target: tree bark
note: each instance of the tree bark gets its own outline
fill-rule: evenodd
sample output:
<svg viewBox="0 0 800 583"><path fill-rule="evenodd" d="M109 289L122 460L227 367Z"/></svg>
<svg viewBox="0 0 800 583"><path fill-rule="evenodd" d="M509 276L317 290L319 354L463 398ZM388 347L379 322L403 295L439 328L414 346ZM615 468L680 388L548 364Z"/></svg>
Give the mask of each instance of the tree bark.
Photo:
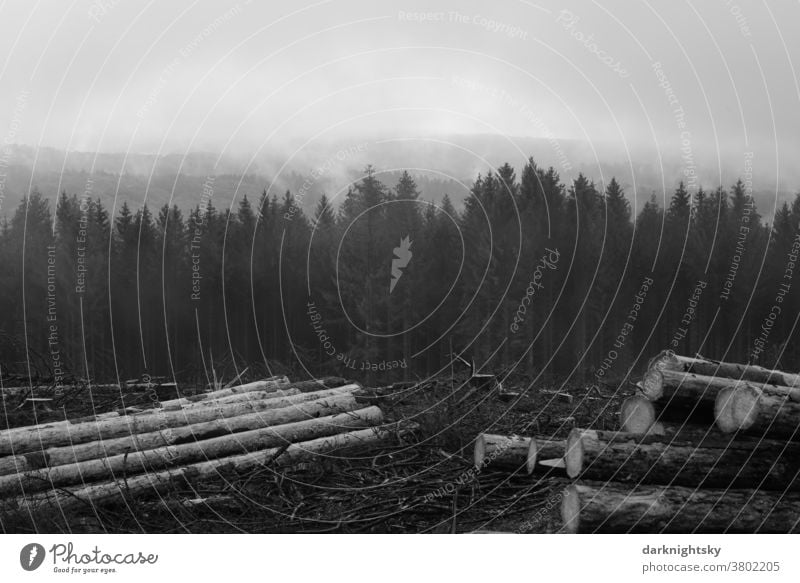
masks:
<svg viewBox="0 0 800 583"><path fill-rule="evenodd" d="M229 418L218 419L171 428L164 428L153 431L62 447L55 447L0 459L0 476L30 470L75 463L82 461L196 441L202 439L302 420L311 416L325 416L359 409L360 405L351 393L337 393L338 389L314 393L305 393L290 397L263 401L264 409L255 413Z"/></svg>
<svg viewBox="0 0 800 583"><path fill-rule="evenodd" d="M388 428L370 428L293 444L286 448L272 448L237 456L227 457L189 465L174 469L140 475L117 481L108 481L76 488L56 490L41 494L7 499L0 503L6 513L43 511L56 512L66 512L79 508L115 501L121 498L142 497L149 494L163 492L175 485L184 482L196 485L198 481L218 479L221 474L249 472L259 469L276 469L304 463L318 463L324 459L329 460L363 446L374 446L402 435L408 431L399 425ZM4 515L0 511L0 527Z"/></svg>
<svg viewBox="0 0 800 583"><path fill-rule="evenodd" d="M314 398L318 398L318 392L282 398L288 404L280 405L280 399L238 402L216 406L184 410L148 412L125 416L99 416L91 420L78 420L53 423L12 429L0 432L0 455L27 453L44 449L52 446L81 444L86 442L161 430L193 424L220 418L229 418L272 409L296 402L291 400L309 394ZM334 392L340 389L327 389Z"/></svg>
<svg viewBox="0 0 800 583"><path fill-rule="evenodd" d="M382 421L382 411L375 406L340 414L310 419L217 437L200 441L122 454L65 465L61 465L12 475L0 476L0 495L5 496L29 493L67 485L74 485L104 479L115 479L187 464L276 447L323 437L365 427L379 425ZM315 405L305 412L313 414L321 412Z"/></svg>
<svg viewBox="0 0 800 583"><path fill-rule="evenodd" d="M677 485L694 487L755 488L768 490L795 491L800 490L800 445L768 440L734 441L731 437L710 432L703 436L677 432L671 436L661 435L641 435L603 431L574 429L567 439L566 468L568 477L649 484Z"/></svg>
<svg viewBox="0 0 800 583"><path fill-rule="evenodd" d="M676 533L725 533L729 532L750 533L800 533L800 494L751 490L702 490L672 486L630 486L614 483L581 482L567 487L563 493L561 512L564 532L573 533L605 532Z"/></svg>
<svg viewBox="0 0 800 583"><path fill-rule="evenodd" d="M532 473L535 467L536 459L536 450L534 441L530 438L517 436L506 436L490 434L480 434L476 440L474 451L474 459L475 467L480 469L488 465L499 468L506 468L517 471L521 470L528 474Z"/></svg>
<svg viewBox="0 0 800 583"><path fill-rule="evenodd" d="M735 387L719 394L716 405L717 425L722 431L727 433L739 430L759 435L782 438L800 441L800 403L795 402L786 397L768 394L752 386L745 385Z"/></svg>
<svg viewBox="0 0 800 583"><path fill-rule="evenodd" d="M700 375L722 377L738 380L788 387L800 387L800 375L776 370L767 369L760 366L716 361L700 357L690 357L677 355L669 351L664 351L651 361L649 366L658 370L669 370L679 372L694 373Z"/></svg>

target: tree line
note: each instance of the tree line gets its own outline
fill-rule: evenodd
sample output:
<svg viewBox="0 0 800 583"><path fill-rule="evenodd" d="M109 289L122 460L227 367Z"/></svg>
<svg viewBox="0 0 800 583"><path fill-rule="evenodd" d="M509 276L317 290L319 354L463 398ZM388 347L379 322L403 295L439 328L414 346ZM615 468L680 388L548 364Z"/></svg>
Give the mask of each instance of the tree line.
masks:
<svg viewBox="0 0 800 583"><path fill-rule="evenodd" d="M663 205L653 196L635 217L618 181L599 186L583 175L565 185L554 168L541 168L530 158L519 173L508 164L477 177L461 210L446 197L438 206L426 200L409 172L388 186L370 166L336 207L323 195L309 217L289 191L281 197L263 192L256 202L243 195L234 211L214 208L212 183L187 216L178 206L132 209L125 202L113 218L98 197L61 194L53 210L43 195L33 190L0 228L0 374L13 372L102 381L154 375L207 381L216 362L227 359L242 369L255 362L295 374L332 374L372 380L414 379L452 370L454 353L490 371L565 377L584 384L622 378L658 351L669 347L677 352L794 369L800 368L800 348L792 343L799 311L795 266L800 245L800 195L765 222L745 184L691 192L681 183Z"/></svg>

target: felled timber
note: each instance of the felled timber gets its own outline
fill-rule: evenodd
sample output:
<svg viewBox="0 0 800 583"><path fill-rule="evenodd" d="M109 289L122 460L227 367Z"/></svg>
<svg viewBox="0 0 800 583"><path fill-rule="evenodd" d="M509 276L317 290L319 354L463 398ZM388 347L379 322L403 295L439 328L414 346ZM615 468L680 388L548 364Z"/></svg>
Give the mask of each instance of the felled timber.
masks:
<svg viewBox="0 0 800 583"><path fill-rule="evenodd" d="M262 408L258 412L227 418L222 418L176 427L166 427L143 433L132 433L122 436L73 445L47 448L42 450L0 458L0 476L46 467L68 464L138 451L170 446L228 434L297 421L313 416L324 416L358 409L359 405L353 395L340 389L335 389L312 393L304 393L293 396L262 401Z"/></svg>
<svg viewBox="0 0 800 583"><path fill-rule="evenodd" d="M750 385L740 385L721 392L718 396L716 403L717 426L724 432L745 431L759 435L782 438L800 441L800 404L788 398L766 393Z"/></svg>
<svg viewBox="0 0 800 583"><path fill-rule="evenodd" d="M275 408L275 403L271 398L260 401L251 400L194 409L161 411L154 414L150 412L121 416L109 416L101 415L88 420L82 419L9 429L0 433L0 455L12 454L16 455L46 449L53 446L72 445L93 441L143 433L194 424L219 418L230 418ZM291 400L295 397L284 397Z"/></svg>
<svg viewBox="0 0 800 583"><path fill-rule="evenodd" d="M700 356L690 357L677 355L670 351L664 351L652 360L649 367L658 370L667 370L679 372L694 373L700 375L728 378L738 380L749 381L787 387L800 387L800 375L766 368L755 365L732 363L711 360Z"/></svg>
<svg viewBox="0 0 800 583"><path fill-rule="evenodd" d="M687 488L676 486L627 485L616 483L582 482L568 486L563 492L561 510L564 533L620 533L635 532L652 534L659 533L793 533L800 532L800 494L752 490Z"/></svg>
<svg viewBox="0 0 800 583"><path fill-rule="evenodd" d="M479 435L475 442L474 455L475 467L480 468L491 465L496 468L506 468L512 470L518 470L528 474L532 473L535 467L536 459L536 450L535 441L527 437L484 434Z"/></svg>
<svg viewBox="0 0 800 583"><path fill-rule="evenodd" d="M23 512L64 512L78 508L110 502L141 497L156 493L162 493L176 485L187 482L193 485L205 480L212 480L261 469L275 470L303 463L318 463L324 460L334 460L351 452L354 448L373 447L402 436L413 428L402 426L364 429L292 444L286 448L271 448L236 456L232 456L188 465L173 469L139 475L124 479L102 482L86 486L49 491L45 493L7 499L0 502L0 527L5 513Z"/></svg>
<svg viewBox="0 0 800 583"><path fill-rule="evenodd" d="M752 488L785 491L800 491L800 445L762 439L733 440L730 436L713 432L702 436L702 441L688 433L676 433L671 436L574 429L567 439L566 468L568 477L649 484L679 485L695 487Z"/></svg>
<svg viewBox="0 0 800 583"><path fill-rule="evenodd" d="M234 455L310 440L366 427L379 425L383 419L381 410L375 406L330 416L319 417L177 445L173 445L111 456L0 477L0 495L5 496L34 492L67 485L81 484L92 481L113 479ZM319 414L320 408L315 402L310 404L300 405L296 409L305 409L306 414Z"/></svg>

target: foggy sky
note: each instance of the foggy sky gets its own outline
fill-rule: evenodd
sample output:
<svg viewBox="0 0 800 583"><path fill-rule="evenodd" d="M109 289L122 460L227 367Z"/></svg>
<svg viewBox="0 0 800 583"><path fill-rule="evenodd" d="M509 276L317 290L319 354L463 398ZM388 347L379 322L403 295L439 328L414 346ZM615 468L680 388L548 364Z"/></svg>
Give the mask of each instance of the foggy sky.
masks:
<svg viewBox="0 0 800 583"><path fill-rule="evenodd" d="M688 180L697 169L725 181L724 167L745 171L750 158L755 186L800 191L800 83L800 42L795 25L800 21L800 2L713 1L641 2L418 1L414 2L323 1L259 2L101 0L14 2L0 4L0 142L85 151L171 153L202 151L254 159L300 157L307 151L358 145L364 138L434 140L460 134L492 134L504 136L546 138L551 153L544 165L563 166L568 141L585 142L583 160L571 160L572 167L608 157L631 165L679 162ZM521 150L516 165L529 154Z"/></svg>

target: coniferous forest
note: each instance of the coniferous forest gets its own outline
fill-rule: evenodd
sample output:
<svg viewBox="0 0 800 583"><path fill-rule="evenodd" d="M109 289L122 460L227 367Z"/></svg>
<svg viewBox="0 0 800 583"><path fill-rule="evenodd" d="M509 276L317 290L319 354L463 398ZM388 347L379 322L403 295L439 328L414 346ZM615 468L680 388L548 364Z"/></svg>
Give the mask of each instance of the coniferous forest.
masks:
<svg viewBox="0 0 800 583"><path fill-rule="evenodd" d="M438 206L428 201L408 172L395 184L386 184L371 166L336 205L323 195L311 217L299 209L292 195L238 196L234 211L215 209L211 183L195 208L133 208L124 203L114 214L97 199L64 192L53 209L47 196L34 190L2 225L0 237L0 334L3 374L103 381L158 375L202 383L211 379L215 362L232 362L241 369L255 362L291 374L333 374L377 382L421 378L451 369L454 353L486 369L531 378L559 378L586 384L624 378L660 349L671 348L678 352L794 370L800 368L800 343L792 343L800 307L795 287L800 199L761 216L745 183L690 191L682 184L663 200L654 195L635 217L627 194L613 178L603 186L582 175L567 185L553 168L543 169L531 159L521 169L506 165L477 177L462 208L456 208L447 197Z"/></svg>

